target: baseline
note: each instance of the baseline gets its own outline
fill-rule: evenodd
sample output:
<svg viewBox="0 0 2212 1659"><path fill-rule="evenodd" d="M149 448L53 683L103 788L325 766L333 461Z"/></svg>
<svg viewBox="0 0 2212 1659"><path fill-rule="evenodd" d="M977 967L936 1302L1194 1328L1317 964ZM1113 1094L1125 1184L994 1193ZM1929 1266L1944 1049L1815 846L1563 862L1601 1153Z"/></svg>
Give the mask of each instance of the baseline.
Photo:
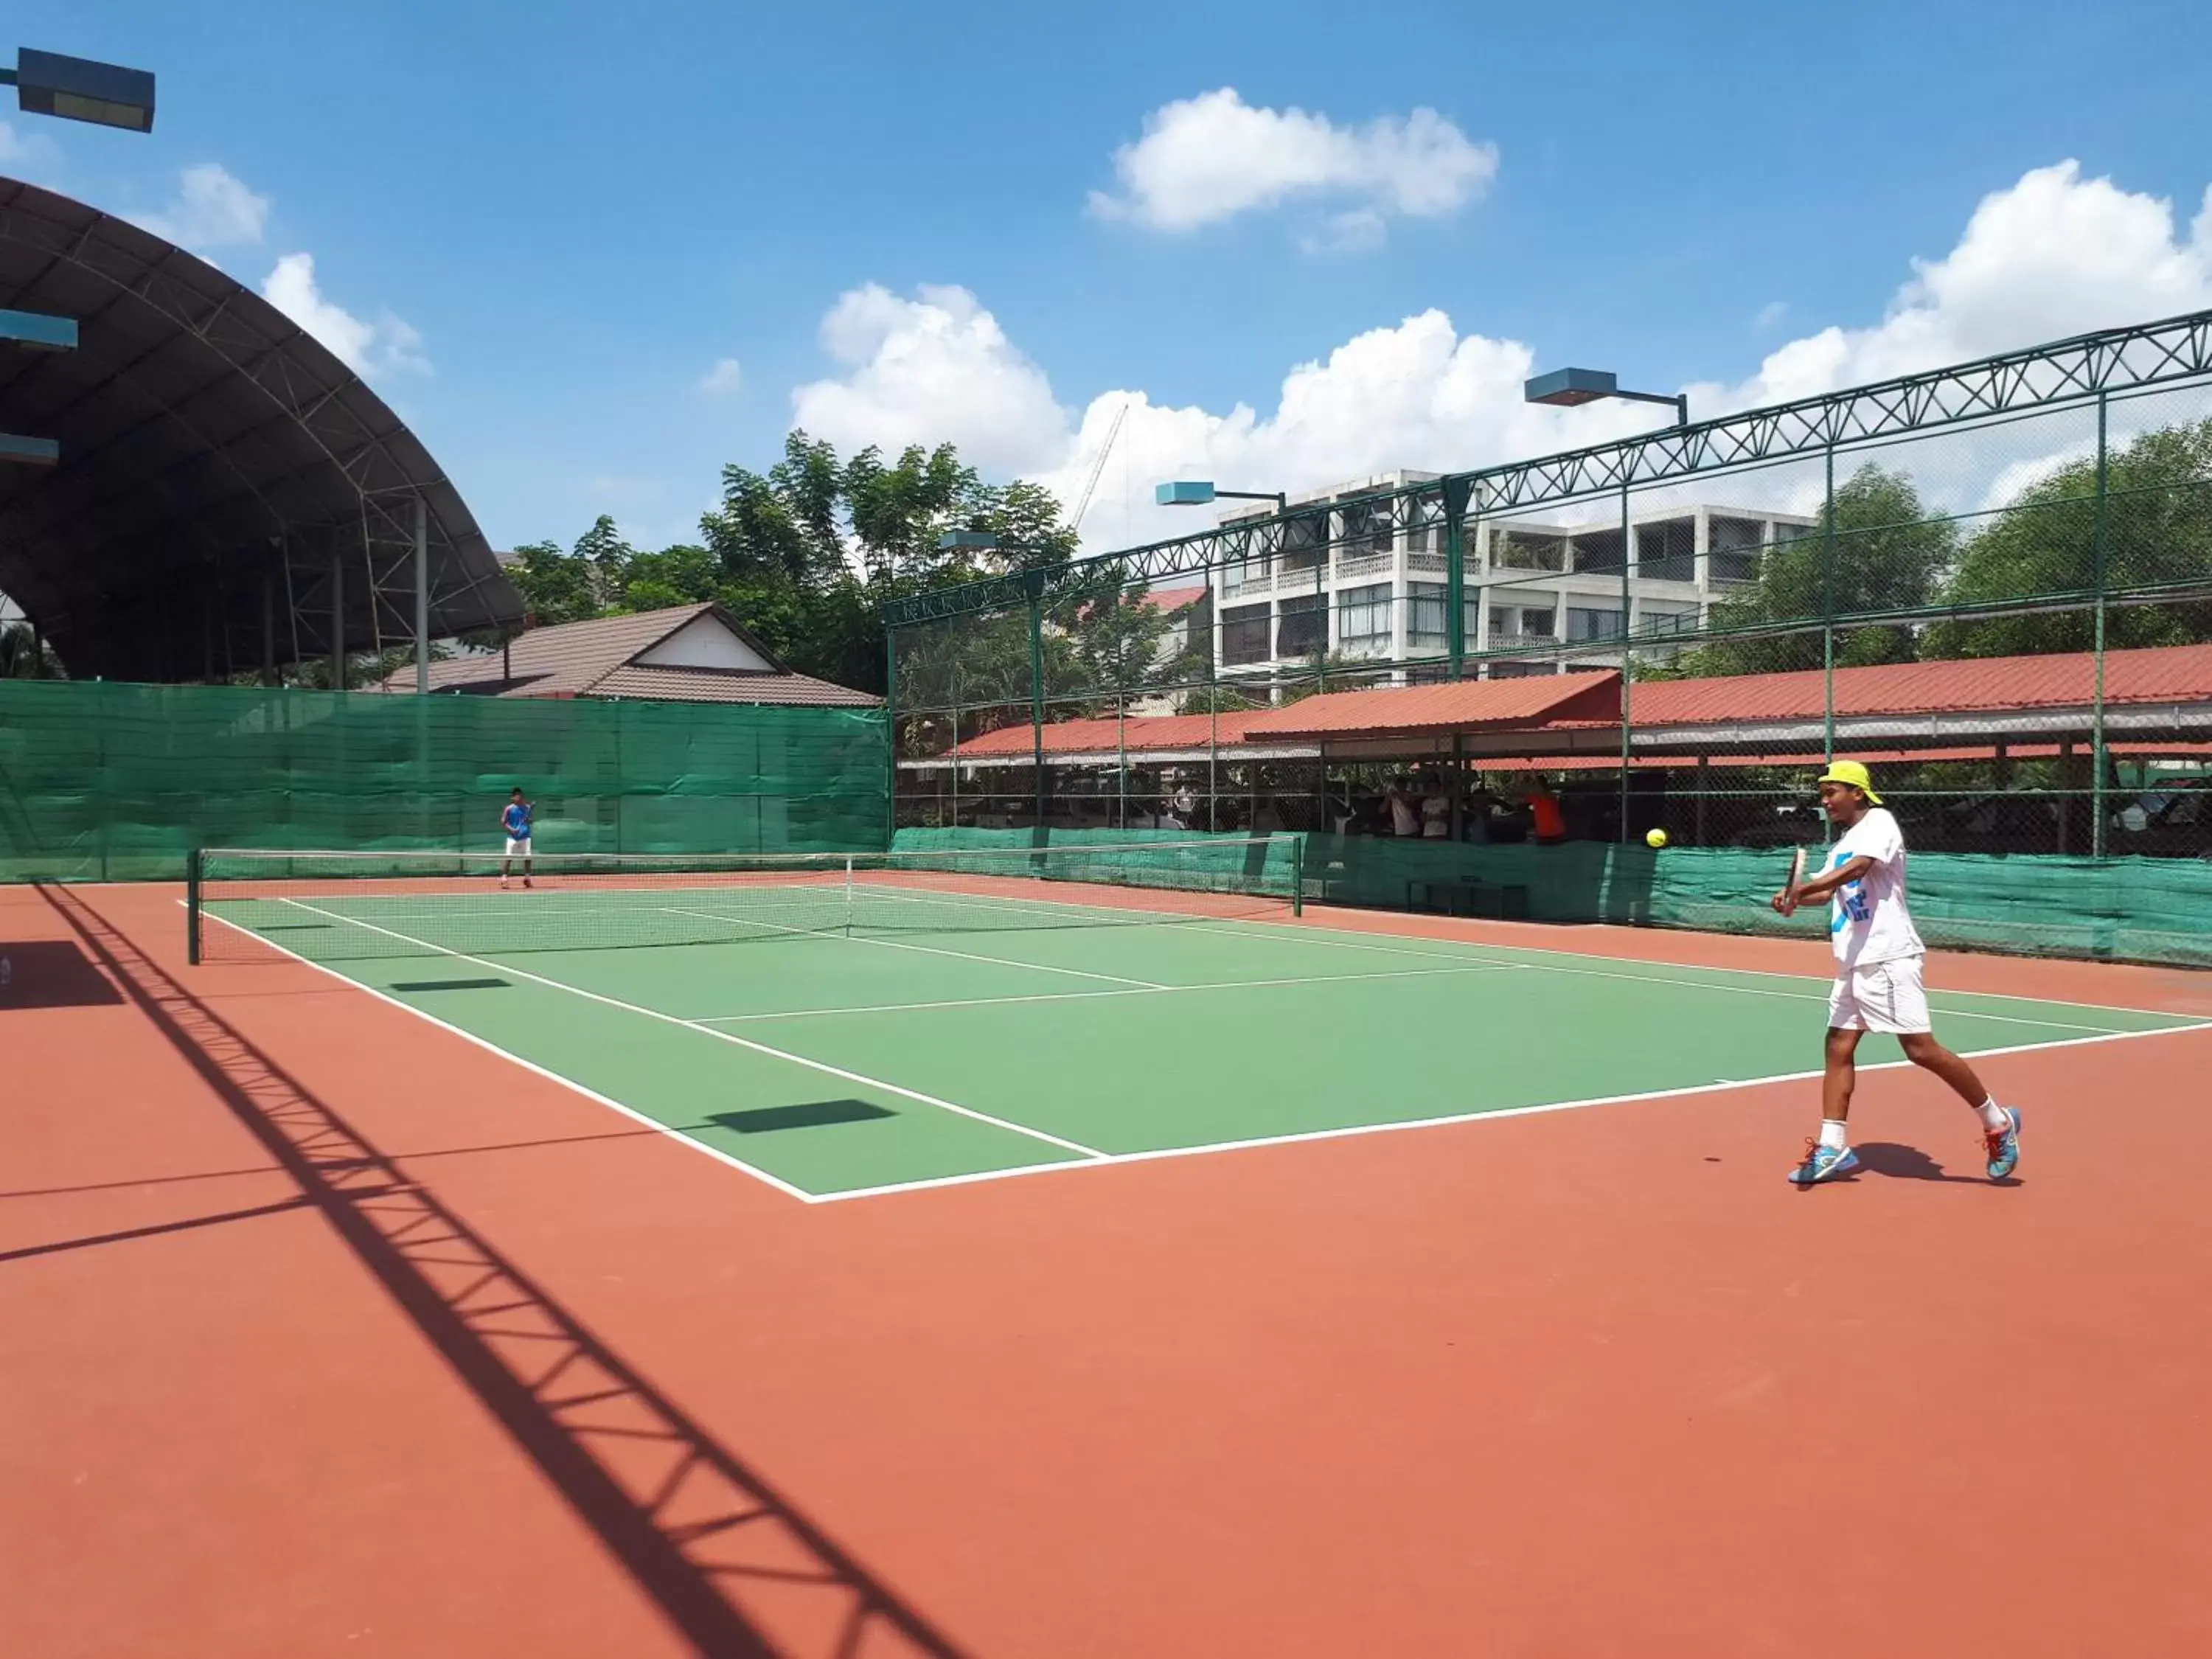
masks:
<svg viewBox="0 0 2212 1659"><path fill-rule="evenodd" d="M1808 1070L1659 1090L1325 1128L1101 1156L1093 1161L1051 1163L845 1189L819 1197L813 1201L827 1203L1048 1174L1060 1170L1141 1163L1472 1123L1509 1118L1676 1098L1819 1079L1824 1073ZM2212 1030L2212 1020L2192 1024L2081 1036L1979 1051L1977 1059L2160 1037ZM1913 1063L1902 1059L1861 1065L1860 1072L1905 1069Z"/></svg>

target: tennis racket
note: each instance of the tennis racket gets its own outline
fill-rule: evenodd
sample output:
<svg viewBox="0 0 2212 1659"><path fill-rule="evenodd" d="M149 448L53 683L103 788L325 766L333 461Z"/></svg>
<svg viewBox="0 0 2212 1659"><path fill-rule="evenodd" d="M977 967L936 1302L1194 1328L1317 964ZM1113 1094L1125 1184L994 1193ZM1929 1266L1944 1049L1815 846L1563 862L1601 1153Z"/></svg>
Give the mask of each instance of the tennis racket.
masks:
<svg viewBox="0 0 2212 1659"><path fill-rule="evenodd" d="M1799 890L1807 859L1806 850L1802 847L1794 850L1784 890L1787 914L1795 910L1799 902Z"/></svg>

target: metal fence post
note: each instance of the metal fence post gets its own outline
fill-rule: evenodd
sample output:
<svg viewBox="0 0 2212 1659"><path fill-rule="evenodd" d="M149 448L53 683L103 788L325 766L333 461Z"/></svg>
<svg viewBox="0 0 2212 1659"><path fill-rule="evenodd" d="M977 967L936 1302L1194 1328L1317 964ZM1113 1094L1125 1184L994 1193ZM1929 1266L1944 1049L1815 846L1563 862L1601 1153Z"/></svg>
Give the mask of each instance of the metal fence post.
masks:
<svg viewBox="0 0 2212 1659"><path fill-rule="evenodd" d="M887 755L886 850L894 843L896 828L899 750L897 720L896 628L886 624L884 636L885 692L884 700Z"/></svg>

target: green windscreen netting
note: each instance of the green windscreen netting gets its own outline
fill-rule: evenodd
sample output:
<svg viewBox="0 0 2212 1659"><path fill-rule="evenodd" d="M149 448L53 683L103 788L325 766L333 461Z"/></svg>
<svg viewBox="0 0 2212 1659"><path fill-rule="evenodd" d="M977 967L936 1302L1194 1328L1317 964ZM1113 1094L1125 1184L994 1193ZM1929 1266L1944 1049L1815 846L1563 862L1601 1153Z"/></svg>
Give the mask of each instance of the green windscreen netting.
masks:
<svg viewBox="0 0 2212 1659"><path fill-rule="evenodd" d="M889 758L884 716L877 710L589 701L517 701L76 682L0 681L0 880L181 879L189 848L208 846L335 848L498 848L498 811L517 784L536 802L536 848L549 854L854 851L883 847L888 830Z"/></svg>

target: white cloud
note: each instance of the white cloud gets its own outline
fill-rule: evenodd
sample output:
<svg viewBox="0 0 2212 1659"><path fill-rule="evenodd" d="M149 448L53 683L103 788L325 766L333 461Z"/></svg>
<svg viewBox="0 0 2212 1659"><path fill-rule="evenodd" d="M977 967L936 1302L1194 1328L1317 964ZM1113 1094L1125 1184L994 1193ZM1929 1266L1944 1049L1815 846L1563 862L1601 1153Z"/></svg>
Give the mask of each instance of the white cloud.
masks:
<svg viewBox="0 0 2212 1659"><path fill-rule="evenodd" d="M1117 407L1131 407L1085 526L1093 550L1198 530L1206 514L1153 507L1151 486L1171 477L1212 477L1224 487L1309 490L1397 468L1462 470L1604 441L1653 426L1653 410L1613 402L1562 410L1525 404L1521 383L1540 360L1531 344L1461 330L1437 308L1366 331L1288 371L1267 413L1242 404L1224 412L1157 405L1140 390L1103 390L1077 413L1060 407L1045 374L965 289L926 289L913 301L872 286L845 295L824 322L822 338L843 370L793 394L799 423L845 446L953 441L988 474L1035 477L1072 502L1089 476ZM2124 191L2069 164L2035 171L1981 202L1950 252L1917 262L1880 322L1864 328L1827 327L1778 347L1747 380L1690 386L1693 416L1702 417L2212 305L2212 198L2185 231L2165 201ZM2024 427L2006 428L2000 441L1925 445L1911 463L1929 499L1953 511L2002 503L2075 454L2080 433L2052 427L2049 442L2023 453ZM1783 468L1729 484L1745 501L1800 506L1818 486L1817 470Z"/></svg>
<svg viewBox="0 0 2212 1659"><path fill-rule="evenodd" d="M699 383L699 390L710 395L726 395L736 392L742 387L744 381L742 368L738 360L732 357L723 357L717 360L713 367Z"/></svg>
<svg viewBox="0 0 2212 1659"><path fill-rule="evenodd" d="M363 321L325 296L317 285L313 256L303 252L283 255L262 285L263 296L321 343L343 363L367 380L397 373L428 374L431 368L420 332L387 310L373 321Z"/></svg>
<svg viewBox="0 0 2212 1659"><path fill-rule="evenodd" d="M1762 332L1778 325L1787 313L1788 307L1785 301L1776 299L1761 307L1753 319L1753 329Z"/></svg>
<svg viewBox="0 0 2212 1659"><path fill-rule="evenodd" d="M36 131L19 132L9 123L0 121L0 167L17 178L33 182L53 177L59 170L61 153L58 145L46 135Z"/></svg>
<svg viewBox="0 0 2212 1659"><path fill-rule="evenodd" d="M1326 117L1292 107L1279 111L1246 105L1234 88L1224 88L1164 106L1146 117L1142 137L1117 149L1113 161L1122 193L1091 192L1092 212L1164 232L1185 231L1296 199L1352 203L1319 239L1322 246L1370 246L1380 240L1386 216L1447 216L1481 195L1498 172L1496 146L1472 141L1454 124L1429 108L1417 108L1403 118L1385 116L1360 127L1337 126Z"/></svg>
<svg viewBox="0 0 2212 1659"><path fill-rule="evenodd" d="M795 421L811 433L852 448L876 442L894 452L908 444L953 441L969 460L994 473L1030 472L1049 469L1066 447L1068 416L1055 402L1043 371L1009 342L994 317L963 288L924 286L911 301L872 283L846 293L823 320L821 343L846 374L800 386L792 394Z"/></svg>
<svg viewBox="0 0 2212 1659"><path fill-rule="evenodd" d="M181 173L178 198L167 208L159 212L135 216L135 222L157 236L197 252L226 246L258 245L262 241L270 206L270 198L258 194L218 164L210 162L187 167Z"/></svg>
<svg viewBox="0 0 2212 1659"><path fill-rule="evenodd" d="M1986 196L1976 208L1957 246L1937 260L1915 259L1913 277L1900 287L1880 324L1854 330L1835 325L1791 341L1768 356L1754 375L1737 386L1706 385L1691 387L1694 409L1737 408L1785 401L2027 346L2039 342L2212 306L2212 191L2185 234L2179 233L2171 202L2122 190L2106 178L2082 179L2077 161L2069 161L2027 173L2014 185Z"/></svg>

